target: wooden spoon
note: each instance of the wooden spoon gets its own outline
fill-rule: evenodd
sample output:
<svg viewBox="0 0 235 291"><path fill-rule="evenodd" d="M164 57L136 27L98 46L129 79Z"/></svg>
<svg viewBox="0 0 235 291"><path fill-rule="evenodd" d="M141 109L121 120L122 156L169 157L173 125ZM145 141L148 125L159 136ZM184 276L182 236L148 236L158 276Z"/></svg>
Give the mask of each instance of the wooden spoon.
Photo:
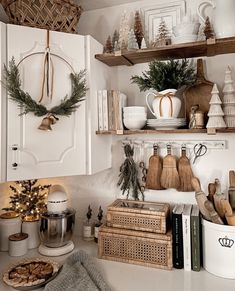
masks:
<svg viewBox="0 0 235 291"><path fill-rule="evenodd" d="M211 201L207 200L208 201L205 201L204 205L205 207L208 211L212 222L218 224L222 224L222 225L224 224L222 220L216 211L215 212L214 206Z"/></svg>
<svg viewBox="0 0 235 291"><path fill-rule="evenodd" d="M228 224L234 226L235 226L235 215L233 213L232 208L230 204L227 199L222 199L221 201L221 205L225 214L225 218L226 218Z"/></svg>
<svg viewBox="0 0 235 291"><path fill-rule="evenodd" d="M208 198L214 205L214 197L216 190L215 184L213 183L209 183L208 188Z"/></svg>
<svg viewBox="0 0 235 291"><path fill-rule="evenodd" d="M199 179L195 177L193 177L191 182L192 182L193 189L195 190L195 196L198 206L200 210L200 211L205 219L211 221L211 217L209 212L205 206L205 202L208 201L207 197L204 192L202 192Z"/></svg>

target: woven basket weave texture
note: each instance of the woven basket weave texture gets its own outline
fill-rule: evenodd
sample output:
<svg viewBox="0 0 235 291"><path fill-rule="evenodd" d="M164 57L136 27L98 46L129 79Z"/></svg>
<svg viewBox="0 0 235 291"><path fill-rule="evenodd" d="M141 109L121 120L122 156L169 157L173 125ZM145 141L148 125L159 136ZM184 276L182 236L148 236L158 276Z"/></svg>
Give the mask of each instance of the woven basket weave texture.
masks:
<svg viewBox="0 0 235 291"><path fill-rule="evenodd" d="M77 27L81 13L82 13L82 8L76 4L71 0L3 0L1 4L4 7L5 11L9 18L10 23L20 25L28 26L50 30L57 31L72 33L77 33Z"/></svg>

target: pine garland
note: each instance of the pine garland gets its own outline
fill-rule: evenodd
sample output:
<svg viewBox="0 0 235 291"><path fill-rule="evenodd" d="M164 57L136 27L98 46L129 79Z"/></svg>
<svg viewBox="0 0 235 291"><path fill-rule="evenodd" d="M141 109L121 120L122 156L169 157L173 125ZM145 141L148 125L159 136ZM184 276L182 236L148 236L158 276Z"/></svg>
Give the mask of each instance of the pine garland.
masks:
<svg viewBox="0 0 235 291"><path fill-rule="evenodd" d="M78 73L71 73L70 75L72 86L72 93L69 99L67 95L65 97L58 106L55 106L48 110L44 105L40 104L33 100L29 93L25 92L21 89L21 83L19 70L13 57L9 64L9 70L5 65L6 86L11 100L15 101L22 111L21 116L30 112L34 113L34 115L40 117L45 115L50 114L65 116L70 116L79 107L78 103L83 101L87 91L86 82L84 78L85 74L85 70L83 70Z"/></svg>
<svg viewBox="0 0 235 291"><path fill-rule="evenodd" d="M129 197L130 192L132 189L132 196L135 200L139 200L139 196L141 193L142 199L143 201L144 199L144 194L139 181L138 176L138 170L136 164L133 159L134 151L134 149L128 144L127 143L124 147L124 151L126 156L125 162L121 165L120 169L119 180L117 184L118 186L122 186L120 188L122 191L122 195L127 195L127 200Z"/></svg>
<svg viewBox="0 0 235 291"><path fill-rule="evenodd" d="M195 69L190 66L188 60L176 61L171 59L165 62L159 61L153 60L155 61L149 63L149 71L143 72L143 77L135 75L131 79L132 83L136 83L139 87L141 91L145 91L151 89L158 91L162 91L166 89L178 89L185 85L190 85L195 82Z"/></svg>

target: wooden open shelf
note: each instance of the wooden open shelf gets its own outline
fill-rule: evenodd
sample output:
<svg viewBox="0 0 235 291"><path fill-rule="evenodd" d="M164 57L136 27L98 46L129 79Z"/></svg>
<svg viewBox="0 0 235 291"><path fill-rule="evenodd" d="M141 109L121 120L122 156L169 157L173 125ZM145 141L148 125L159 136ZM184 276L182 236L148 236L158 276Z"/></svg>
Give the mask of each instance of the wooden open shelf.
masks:
<svg viewBox="0 0 235 291"><path fill-rule="evenodd" d="M198 57L207 56L207 57L224 54L235 53L235 37L231 37L229 38L225 38L213 40L203 41L194 42L175 45L171 45L159 48L141 50L130 52L132 51L122 51L119 55L109 54L98 54L94 57L109 66L117 66L122 65L131 66L140 63L144 63L152 61L154 59L165 60L169 58L179 59L186 58Z"/></svg>
<svg viewBox="0 0 235 291"><path fill-rule="evenodd" d="M144 129L142 130L133 130L113 131L97 131L96 134L105 135L125 135L144 134L194 134L207 133L207 129L184 129L164 130L156 130L148 129ZM225 128L221 129L217 129L214 133L213 132L210 134L222 133L235 133L235 128Z"/></svg>

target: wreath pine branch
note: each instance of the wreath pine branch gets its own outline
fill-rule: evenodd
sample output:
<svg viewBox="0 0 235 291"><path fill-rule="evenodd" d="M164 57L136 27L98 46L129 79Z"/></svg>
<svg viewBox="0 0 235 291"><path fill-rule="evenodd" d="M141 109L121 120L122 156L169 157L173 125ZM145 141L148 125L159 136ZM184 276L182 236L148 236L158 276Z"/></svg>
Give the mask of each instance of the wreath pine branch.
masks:
<svg viewBox="0 0 235 291"><path fill-rule="evenodd" d="M79 103L85 99L86 92L88 89L86 86L85 74L86 70L83 70L78 73L71 73L70 77L72 85L72 92L70 97L66 96L65 98L61 100L60 104L51 108L52 109L47 109L44 105L40 104L33 100L29 93L25 92L21 89L21 83L19 70L15 62L14 57L9 63L9 70L5 65L6 88L9 94L11 100L15 101L19 107L22 111L20 114L21 116L30 112L34 113L34 115L40 117L45 115L50 114L65 116L70 116L79 107Z"/></svg>

